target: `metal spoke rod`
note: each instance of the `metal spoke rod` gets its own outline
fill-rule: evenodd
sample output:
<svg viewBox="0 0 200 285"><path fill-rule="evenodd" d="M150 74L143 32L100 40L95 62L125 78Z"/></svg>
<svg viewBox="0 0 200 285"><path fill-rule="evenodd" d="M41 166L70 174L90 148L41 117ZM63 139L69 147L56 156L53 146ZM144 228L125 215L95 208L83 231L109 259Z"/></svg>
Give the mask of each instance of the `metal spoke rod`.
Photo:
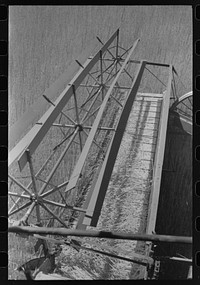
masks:
<svg viewBox="0 0 200 285"><path fill-rule="evenodd" d="M61 114L73 123L75 124L77 123L62 111L60 111ZM43 94L42 96L51 104L55 107L57 106L47 97L47 96Z"/></svg>
<svg viewBox="0 0 200 285"><path fill-rule="evenodd" d="M36 182L33 168L32 159L28 148L26 151L27 158L29 165L32 181L33 189L36 199L38 196ZM36 209L37 223L39 224L41 222L40 217L40 211L39 206L40 205L36 204Z"/></svg>
<svg viewBox="0 0 200 285"><path fill-rule="evenodd" d="M73 135L70 140L69 142L62 153L58 160L51 171L46 181L47 184L44 185L39 192L39 195L41 195L45 190L48 185L48 183L51 179L61 162L63 158L68 150L71 144L76 136L78 132L78 128L76 128L76 129L73 134Z"/></svg>
<svg viewBox="0 0 200 285"><path fill-rule="evenodd" d="M27 189L28 188L23 185L12 176L13 175L8 174L8 177L15 182L18 186L24 190L24 192L25 192L31 196L32 196L32 193Z"/></svg>
<svg viewBox="0 0 200 285"><path fill-rule="evenodd" d="M54 187L56 188L50 189L51 190L44 192L46 193L41 194L40 197L44 198L45 197L52 194L53 193L63 187L67 185L69 181L65 181L65 182L57 186Z"/></svg>

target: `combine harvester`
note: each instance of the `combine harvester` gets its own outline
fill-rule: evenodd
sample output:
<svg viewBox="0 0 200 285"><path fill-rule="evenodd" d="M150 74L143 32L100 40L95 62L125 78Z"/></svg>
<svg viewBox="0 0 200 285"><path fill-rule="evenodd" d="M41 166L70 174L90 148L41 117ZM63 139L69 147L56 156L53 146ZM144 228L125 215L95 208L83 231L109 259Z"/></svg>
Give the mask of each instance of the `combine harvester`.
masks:
<svg viewBox="0 0 200 285"><path fill-rule="evenodd" d="M192 105L192 92L188 93L181 97L177 94L175 78L177 74L173 65L132 59L139 41L138 38L131 47L125 49L119 45L119 30L117 30L105 44L97 37L100 47L98 51L96 47L92 47L70 66L69 71L61 76L31 107L10 129L9 140L9 178L10 182L9 197L9 232L14 233L23 238L28 238L30 234L37 239L35 246L35 252L43 248L42 254L39 258L31 260L19 268L23 270L37 270L47 274L55 267L55 253L50 250L48 242L66 244L79 250L83 249L114 258L128 261L141 266L140 279L154 279L159 277L159 257L154 257L153 253L155 245L159 243L180 243L186 246L191 245L192 237L161 235L155 234L155 228L159 198L162 171L169 114L177 124L181 123L184 129L191 134L192 116L188 111ZM145 232L95 230L102 213L102 208L124 135L128 131L134 133L134 141L140 141L144 148L144 155L141 159L140 164L134 171L145 171L151 174L150 194ZM81 245L80 237L101 238L119 240L138 241L142 242L144 247L144 254L132 253L131 258L127 258L122 254L110 253L104 249L99 250ZM191 265L191 260L172 256L165 259L188 263L188 271ZM65 241L66 237L74 236L69 242ZM89 56L93 48L94 56ZM133 125L129 125L130 117ZM110 229L108 224L105 229ZM160 92L151 91L155 89ZM75 237L79 237L78 242Z"/></svg>

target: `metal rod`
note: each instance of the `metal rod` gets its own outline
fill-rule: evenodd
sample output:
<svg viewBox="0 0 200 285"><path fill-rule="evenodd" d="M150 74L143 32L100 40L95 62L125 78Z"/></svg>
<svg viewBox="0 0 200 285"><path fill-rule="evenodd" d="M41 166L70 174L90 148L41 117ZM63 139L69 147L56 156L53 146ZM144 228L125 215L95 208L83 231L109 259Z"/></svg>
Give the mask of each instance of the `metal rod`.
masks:
<svg viewBox="0 0 200 285"><path fill-rule="evenodd" d="M24 192L25 192L31 196L32 196L32 193L26 188L28 187L26 187L19 182L12 176L9 174L8 173L8 177L15 182L18 186L24 190Z"/></svg>
<svg viewBox="0 0 200 285"><path fill-rule="evenodd" d="M11 211L13 212L8 213L8 217L11 217L9 216L13 215L18 212L22 210L30 205L31 205L32 202L30 201L25 204L21 206L15 210Z"/></svg>
<svg viewBox="0 0 200 285"><path fill-rule="evenodd" d="M111 95L111 99L112 97L116 102L117 103L121 106L119 107L123 107L123 105L112 95Z"/></svg>
<svg viewBox="0 0 200 285"><path fill-rule="evenodd" d="M65 227L67 227L67 225L56 215L47 207L42 203L41 202L41 206L51 215ZM40 234L42 234L41 231Z"/></svg>
<svg viewBox="0 0 200 285"><path fill-rule="evenodd" d="M109 72L107 70L106 72L108 75L106 79L105 80L105 84L111 80L116 74L117 76L118 71L116 71L113 75L112 73L115 67L115 65L113 65L113 66Z"/></svg>
<svg viewBox="0 0 200 285"><path fill-rule="evenodd" d="M109 77L111 74L111 72L113 71L114 67L113 67L112 71L110 72L107 78L106 77L105 84L107 84L110 80L111 82L112 78L116 76L118 72L118 71L113 74L112 75L109 79Z"/></svg>
<svg viewBox="0 0 200 285"><path fill-rule="evenodd" d="M29 166L32 180L33 190L37 199L38 196L36 183L33 167L32 160L29 150L27 149L26 151L28 163L29 163ZM39 224L41 222L40 217L40 211L39 206L40 205L36 204L36 209L37 223Z"/></svg>
<svg viewBox="0 0 200 285"><path fill-rule="evenodd" d="M133 78L125 68L124 67L124 71L131 79L132 81L133 79ZM122 66L122 65L119 61L120 66Z"/></svg>
<svg viewBox="0 0 200 285"><path fill-rule="evenodd" d="M21 222L26 224L28 219L32 212L36 204L35 200L31 205L29 209L28 209L26 213L23 217L24 218L20 219Z"/></svg>
<svg viewBox="0 0 200 285"><path fill-rule="evenodd" d="M62 153L58 160L51 171L46 181L47 184L44 184L40 191L39 192L39 196L43 193L48 185L48 183L54 174L62 160L69 148L71 144L76 136L78 132L78 127L74 132L72 137L71 138L69 142Z"/></svg>
<svg viewBox="0 0 200 285"><path fill-rule="evenodd" d="M88 71L88 75L91 76L92 80L93 79L99 86L100 84L96 78L89 72ZM82 69L84 69L84 66L77 60L75 60ZM101 54L101 49L100 52Z"/></svg>
<svg viewBox="0 0 200 285"><path fill-rule="evenodd" d="M170 261L174 261L179 262L192 264L192 259L184 258L177 257L163 256L156 256L155 258L159 260L163 260L165 261L169 260Z"/></svg>
<svg viewBox="0 0 200 285"><path fill-rule="evenodd" d="M112 62L108 67L104 64L106 68L104 69L103 74L106 73L108 72L106 71L110 68L112 68L110 67L114 64L115 67L115 61L112 60ZM103 64L104 62L104 58L102 62ZM100 77L100 75L97 76ZM104 85L105 85L105 84L104 83Z"/></svg>
<svg viewBox="0 0 200 285"><path fill-rule="evenodd" d="M81 121L81 124L84 124L88 119L89 118L92 116L92 114L94 114L98 108L101 108L99 107L91 114L90 115L89 113L94 105L97 99L102 88L102 86L98 91L96 95L90 105L88 111L83 117ZM89 114L89 117L88 116Z"/></svg>
<svg viewBox="0 0 200 285"><path fill-rule="evenodd" d="M111 55L114 60L115 58L113 54L112 54L108 48L107 47L107 52ZM98 36L96 37L99 42L103 45L104 45L104 44Z"/></svg>
<svg viewBox="0 0 200 285"><path fill-rule="evenodd" d="M56 188L51 189L48 191L40 195L40 197L44 198L45 197L53 193L61 188L65 186L69 183L69 181L65 181L65 182L57 186L54 187Z"/></svg>
<svg viewBox="0 0 200 285"><path fill-rule="evenodd" d="M121 57L124 56L132 47L131 45L128 49L125 49L125 52L121 54L120 58Z"/></svg>
<svg viewBox="0 0 200 285"><path fill-rule="evenodd" d="M102 52L100 52L100 73L101 79L102 93L102 102L103 100L104 96L104 92L103 83L104 85L103 78L103 64L102 59L103 61L102 56Z"/></svg>
<svg viewBox="0 0 200 285"><path fill-rule="evenodd" d="M100 85L98 88L94 93L95 94L92 94L93 90L95 87L94 87L90 93L89 94L89 95L85 101L81 106L82 109L97 93L98 95L98 93L102 87ZM90 111L87 110L86 112L88 113Z"/></svg>
<svg viewBox="0 0 200 285"><path fill-rule="evenodd" d="M192 237L188 236L179 236L163 235L141 234L127 233L115 232L107 231L85 230L77 230L58 228L33 227L26 226L12 226L8 227L8 232L22 233L33 234L47 234L51 235L68 236L75 236L94 237L103 238L116 239L120 239L144 241L151 241L157 243L175 243L188 244L192 244Z"/></svg>
<svg viewBox="0 0 200 285"><path fill-rule="evenodd" d="M167 87L167 85L162 82L157 76L146 67L144 68L151 73L163 86Z"/></svg>
<svg viewBox="0 0 200 285"><path fill-rule="evenodd" d="M126 261L137 264L144 266L147 266L148 264L147 260L146 262L140 261L133 259L129 258L114 254L108 252L102 251L96 249L90 248L84 246L74 245L76 247L80 248L80 249L89 251L100 254L111 257L112 258L113 258Z"/></svg>
<svg viewBox="0 0 200 285"><path fill-rule="evenodd" d="M67 136L58 144L53 148L53 152L54 151L59 147L67 140L72 136L73 136L74 132L71 133ZM74 127L75 127L75 126L74 125ZM69 129L69 131L70 131L70 130ZM69 132L68 131L68 133L69 133Z"/></svg>
<svg viewBox="0 0 200 285"><path fill-rule="evenodd" d="M75 87L76 86L72 85L73 90L74 102L75 106L76 114L77 123L80 124L79 116L78 111L78 106L77 102L76 93Z"/></svg>
<svg viewBox="0 0 200 285"><path fill-rule="evenodd" d="M22 198L29 199L30 201L30 196L25 195L21 194L20 196L20 194L8 191L8 195L13 196L19 197Z"/></svg>
<svg viewBox="0 0 200 285"><path fill-rule="evenodd" d="M76 95L75 87L73 84L72 88L73 87L74 103L75 103L76 117L78 125L80 125L79 113L78 112L78 107ZM80 153L82 150L82 143L80 130L79 129L79 134L80 148Z"/></svg>
<svg viewBox="0 0 200 285"><path fill-rule="evenodd" d="M88 117L86 115L85 118L82 119L82 124L88 121L100 108L100 106L99 106L91 113L90 113ZM84 120L83 121L83 119L84 119Z"/></svg>
<svg viewBox="0 0 200 285"><path fill-rule="evenodd" d="M59 207L66 208L64 209L69 209L85 213L87 210L82 208L71 206L66 204L62 204L54 201L50 201L45 199L43 199L44 204L45 203Z"/></svg>
<svg viewBox="0 0 200 285"><path fill-rule="evenodd" d="M47 96L43 94L43 96L49 103L55 107L57 106L47 97ZM65 117L71 121L71 122L75 123L71 118L62 111L60 113Z"/></svg>
<svg viewBox="0 0 200 285"><path fill-rule="evenodd" d="M144 256L142 256L139 258L144 260L145 261L140 261L136 259L131 258L127 258L116 254L114 254L100 250L97 250L92 248L88 248L88 247L72 243L65 241L55 239L51 238L47 237L49 238L40 235L34 234L34 238L35 237L39 239L41 239L54 243L61 244L71 246L76 248L93 252L97 253L114 258L123 260L138 264L145 266L150 263L153 263L153 259L152 258L148 258Z"/></svg>

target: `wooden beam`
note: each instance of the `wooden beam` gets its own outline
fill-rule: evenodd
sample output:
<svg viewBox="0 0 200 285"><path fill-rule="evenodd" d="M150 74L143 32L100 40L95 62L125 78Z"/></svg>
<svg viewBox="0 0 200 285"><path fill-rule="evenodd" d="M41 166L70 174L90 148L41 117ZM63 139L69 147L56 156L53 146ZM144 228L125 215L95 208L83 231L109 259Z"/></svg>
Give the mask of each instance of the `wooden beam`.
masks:
<svg viewBox="0 0 200 285"><path fill-rule="evenodd" d="M8 227L8 232L17 233L24 233L32 235L35 234L43 234L63 236L73 236L94 237L98 238L121 239L131 240L146 241L152 241L156 243L175 243L188 244L192 244L192 237L184 236L178 236L162 235L142 234L126 233L106 231L86 230L74 230L63 228L50 228L42 227L20 226L10 226L12 227Z"/></svg>

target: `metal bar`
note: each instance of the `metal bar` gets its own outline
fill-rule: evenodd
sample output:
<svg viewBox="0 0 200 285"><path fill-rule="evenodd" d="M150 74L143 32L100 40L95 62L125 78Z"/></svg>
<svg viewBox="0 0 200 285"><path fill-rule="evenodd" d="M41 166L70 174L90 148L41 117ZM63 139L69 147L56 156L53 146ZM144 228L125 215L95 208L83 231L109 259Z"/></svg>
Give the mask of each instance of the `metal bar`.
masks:
<svg viewBox="0 0 200 285"><path fill-rule="evenodd" d="M66 204L62 204L57 202L51 201L44 199L43 198L43 202L48 204L63 208L68 209L69 209L85 213L86 211L87 210L82 208L71 206Z"/></svg>
<svg viewBox="0 0 200 285"><path fill-rule="evenodd" d="M86 116L82 119L81 124L84 124L87 120L88 122L89 118L91 118L100 108L100 106L99 106L91 113L90 113L88 117ZM87 113L86 115L88 115ZM94 101L94 103L95 103L95 102Z"/></svg>
<svg viewBox="0 0 200 285"><path fill-rule="evenodd" d="M75 87L76 86L72 85L74 98L74 102L75 106L76 114L77 123L80 124L79 116L78 111L78 107L76 95Z"/></svg>
<svg viewBox="0 0 200 285"><path fill-rule="evenodd" d="M103 61L103 62L105 66L105 68L103 72L103 74L108 72L107 71L110 67L111 69L111 67L114 63L115 66L115 61L112 60L112 63L107 67L104 62L104 58ZM100 75L97 76L100 77ZM113 70L114 69L112 69L112 70ZM105 84L104 83L104 85L105 85Z"/></svg>
<svg viewBox="0 0 200 285"><path fill-rule="evenodd" d="M60 113L65 117L71 121L71 122L75 124L75 121L72 120L74 119L72 119L67 115L63 112L61 111ZM49 103L55 107L56 106L47 96L43 94L43 96ZM74 86L73 84L72 86Z"/></svg>
<svg viewBox="0 0 200 285"><path fill-rule="evenodd" d="M25 224L26 224L28 219L32 212L36 204L35 200L31 205L27 212L26 213L23 217L24 218L20 219L21 222Z"/></svg>
<svg viewBox="0 0 200 285"><path fill-rule="evenodd" d="M113 87L116 83L124 68L127 62L131 56L136 47L138 42L139 42L139 38L138 40L136 40L129 54L126 59L117 75L113 81L107 93L106 94L104 99L101 105L98 113L93 124L93 126L89 134L85 144L83 150L75 167L68 185L67 184L66 191L70 189L74 188L79 178L86 159L88 155L91 145L95 136L97 130L104 111L107 103L110 97L110 95L113 89Z"/></svg>
<svg viewBox="0 0 200 285"><path fill-rule="evenodd" d="M133 78L125 68L124 71L131 79L132 81L133 79ZM120 67L122 65L119 61Z"/></svg>
<svg viewBox="0 0 200 285"><path fill-rule="evenodd" d="M114 88L125 89L130 89L130 87L123 86L117 87L119 86L115 86ZM105 85L104 85L107 89L111 86ZM95 87L95 85L90 85L92 86L88 86L91 87ZM81 85L84 87L86 87L86 85Z"/></svg>
<svg viewBox="0 0 200 285"><path fill-rule="evenodd" d="M108 75L106 79L105 80L105 84L110 81L113 77L117 75L118 71L116 71L113 75L112 73L115 67L115 65L113 65L113 66L109 72L107 70L106 72Z"/></svg>
<svg viewBox="0 0 200 285"><path fill-rule="evenodd" d="M58 127L71 128L75 128L75 126L74 125L64 124L58 124L54 123L52 126Z"/></svg>
<svg viewBox="0 0 200 285"><path fill-rule="evenodd" d="M38 197L36 182L34 174L33 166L31 156L29 151L27 148L26 152L27 158L29 165L32 181L33 189L34 192L36 197ZM39 206L40 205L36 204L36 209L37 223L39 224L41 222L40 219L40 211Z"/></svg>
<svg viewBox="0 0 200 285"><path fill-rule="evenodd" d="M94 93L95 94L92 94L93 90L91 92L88 97L85 101L81 106L82 109L84 105L85 106L97 93L98 95L98 92L103 88L101 86L99 87L98 88ZM86 112L88 113L90 111L87 110Z"/></svg>
<svg viewBox="0 0 200 285"><path fill-rule="evenodd" d="M117 124L116 130L113 136L100 171L96 184L91 187L90 189L92 196L89 202L88 209L87 213L84 220L83 219L83 224L87 225L91 224L93 226L97 224L103 202L109 182L120 145L130 112L138 90L139 86L144 70L145 66L145 62L143 60L138 68L137 74L133 82L122 111L121 115ZM84 205L84 209L88 206Z"/></svg>
<svg viewBox="0 0 200 285"><path fill-rule="evenodd" d="M105 130L106 131L111 130L115 131L115 128L105 127L99 127L98 130ZM93 127L91 126L83 126L83 129L90 129Z"/></svg>
<svg viewBox="0 0 200 285"><path fill-rule="evenodd" d="M72 136L73 136L74 132L71 133L67 136L58 144L53 148L53 152L54 151L59 147L67 140ZM68 131L68 133L69 133L69 132Z"/></svg>
<svg viewBox="0 0 200 285"><path fill-rule="evenodd" d="M58 123L60 123L62 118L62 114L60 114L60 119L59 117ZM61 127L60 129L61 131L64 137L65 137L65 133L62 129Z"/></svg>
<svg viewBox="0 0 200 285"><path fill-rule="evenodd" d="M131 45L127 50L125 48L125 51L120 57L124 56L132 47Z"/></svg>
<svg viewBox="0 0 200 285"><path fill-rule="evenodd" d="M116 42L116 56L115 56L117 60L116 61L116 71L117 73L118 61L118 54L119 40L119 30L117 35Z"/></svg>
<svg viewBox="0 0 200 285"><path fill-rule="evenodd" d="M88 73L88 74L99 86L100 84L96 78L89 72ZM84 69L84 66L77 60L75 60L82 69ZM101 54L101 51L100 52Z"/></svg>
<svg viewBox="0 0 200 285"><path fill-rule="evenodd" d="M84 250L85 250L97 253L114 258L123 260L134 263L139 264L145 266L150 263L153 263L153 259L152 258L148 258L148 259L141 255L141 257L139 257L145 261L136 260L138 259L128 258L118 255L114 254L100 250L97 250L92 248L88 248L88 247L76 244L73 244L73 245L69 242L64 241L51 238L48 238L40 235L34 234L34 237L54 243L67 245L70 246Z"/></svg>
<svg viewBox="0 0 200 285"><path fill-rule="evenodd" d="M173 79L174 85L175 95L175 99L179 98L178 97L176 87L176 85L174 73L173 71Z"/></svg>
<svg viewBox="0 0 200 285"><path fill-rule="evenodd" d="M112 78L116 76L118 72L118 71L113 74L112 75L109 79L109 75L110 76L112 71L114 68L113 66L113 68L109 74L105 82L106 83L107 83L112 80Z"/></svg>
<svg viewBox="0 0 200 285"><path fill-rule="evenodd" d="M80 125L80 121L78 111L78 107L76 95L75 87L73 84L73 90L74 100L76 113L76 117L78 125ZM79 129L79 133L77 134L79 134L80 148L80 153L82 150L82 142L80 130Z"/></svg>
<svg viewBox="0 0 200 285"><path fill-rule="evenodd" d="M100 73L101 81L101 85L103 85L103 64L102 59L103 61L102 56L102 52L100 52Z"/></svg>
<svg viewBox="0 0 200 285"><path fill-rule="evenodd" d="M148 70L160 83L164 85L163 86L167 87L166 84L165 84L152 72L146 67L146 70Z"/></svg>
<svg viewBox="0 0 200 285"><path fill-rule="evenodd" d="M28 187L26 187L19 182L12 176L9 174L8 173L8 177L15 182L18 186L24 190L24 192L25 192L31 196L32 196L32 193L26 188Z"/></svg>
<svg viewBox="0 0 200 285"><path fill-rule="evenodd" d="M43 204L42 203L40 204L41 206L42 207L51 215L65 227L67 227L67 225L56 215L47 207ZM40 234L42 234L41 231Z"/></svg>
<svg viewBox="0 0 200 285"><path fill-rule="evenodd" d="M115 102L116 100L116 104L117 103L121 106L119 107L123 107L123 106L112 94L111 97L113 99L114 99Z"/></svg>
<svg viewBox="0 0 200 285"><path fill-rule="evenodd" d="M113 54L112 54L108 48L107 47L107 52L111 55L114 60L115 58ZM103 45L104 45L104 44L98 36L96 37L99 42Z"/></svg>
<svg viewBox="0 0 200 285"><path fill-rule="evenodd" d="M8 195L13 196L19 197L23 198L28 199L30 200L30 196L28 196L21 194L20 196L20 194L8 191ZM16 202L15 201L15 203L16 203Z"/></svg>
<svg viewBox="0 0 200 285"><path fill-rule="evenodd" d="M103 83L104 85L103 74L103 64L102 59L103 61L102 57L102 53L100 53L100 73L101 79L102 93L102 102L104 98L104 90Z"/></svg>
<svg viewBox="0 0 200 285"><path fill-rule="evenodd" d="M192 107L192 103L190 97L188 97L189 102L190 100L190 104Z"/></svg>
<svg viewBox="0 0 200 285"><path fill-rule="evenodd" d="M184 258L177 257L163 256L157 256L156 259L161 260L168 261L166 260L173 261L187 263L192 264L192 259Z"/></svg>
<svg viewBox="0 0 200 285"><path fill-rule="evenodd" d="M69 100L73 93L72 86L68 85L63 91L60 95L55 102L56 107L51 106L48 110L42 117L39 122L43 123L43 125L35 125L31 130L15 148L9 153L8 166L19 156L18 162L21 171L27 163L27 159L25 153L25 148L29 149L31 155L32 155L55 120L66 104ZM83 70L78 72L76 76L71 80L70 84L74 84L76 89L84 79L93 66L96 64L100 57L100 51L98 51L95 56L91 59L87 60ZM117 30L101 49L102 55L107 49L116 37L117 35Z"/></svg>
<svg viewBox="0 0 200 285"><path fill-rule="evenodd" d="M163 96L163 101L159 126L157 144L156 152L154 160L154 164L153 179L152 188L149 201L149 206L148 219L146 232L149 234L155 231L155 226L157 214L158 204L159 195L160 189L161 177L164 155L166 137L168 118L169 111L170 97L171 90L172 76L172 65L170 65L169 70L169 76L168 80L166 93Z"/></svg>
<svg viewBox="0 0 200 285"><path fill-rule="evenodd" d="M137 264L144 266L147 266L148 264L147 260L146 262L140 261L133 259L129 258L114 254L108 252L102 251L96 249L90 248L84 246L74 245L74 246L84 250L86 250L100 254L111 257L112 258L113 258L126 261Z"/></svg>
<svg viewBox="0 0 200 285"><path fill-rule="evenodd" d="M72 137L59 158L53 168L48 176L47 180L46 181L47 184L44 184L40 191L39 192L39 196L43 193L48 185L49 182L52 177L57 169L62 160L70 146L76 136L78 132L78 127L74 132Z"/></svg>
<svg viewBox="0 0 200 285"><path fill-rule="evenodd" d="M165 67L170 67L170 64L160 63L153 62L147 61L146 62L147 65L162 66Z"/></svg>
<svg viewBox="0 0 200 285"><path fill-rule="evenodd" d="M86 112L81 121L81 124L85 123L84 122L88 120L88 118L91 117L91 113L90 115L89 113L94 105L97 99L102 88L101 86L97 92L94 93L96 93L94 98L91 103L88 109L87 114ZM92 115L94 113L93 111ZM89 117L87 116L89 115Z"/></svg>
<svg viewBox="0 0 200 285"><path fill-rule="evenodd" d="M9 216L13 215L18 212L22 210L30 205L31 205L32 202L30 201L25 204L19 207L15 210L11 211L13 212L8 213L8 217L11 217Z"/></svg>
<svg viewBox="0 0 200 285"><path fill-rule="evenodd" d="M75 236L96 237L100 238L119 239L133 240L144 241L152 241L158 243L175 243L188 244L192 244L192 237L188 236L179 236L163 235L141 234L127 233L115 232L107 231L85 230L77 230L58 228L33 227L25 226L10 226L12 227L8 227L8 232L22 233L33 234L45 234L63 236Z"/></svg>

